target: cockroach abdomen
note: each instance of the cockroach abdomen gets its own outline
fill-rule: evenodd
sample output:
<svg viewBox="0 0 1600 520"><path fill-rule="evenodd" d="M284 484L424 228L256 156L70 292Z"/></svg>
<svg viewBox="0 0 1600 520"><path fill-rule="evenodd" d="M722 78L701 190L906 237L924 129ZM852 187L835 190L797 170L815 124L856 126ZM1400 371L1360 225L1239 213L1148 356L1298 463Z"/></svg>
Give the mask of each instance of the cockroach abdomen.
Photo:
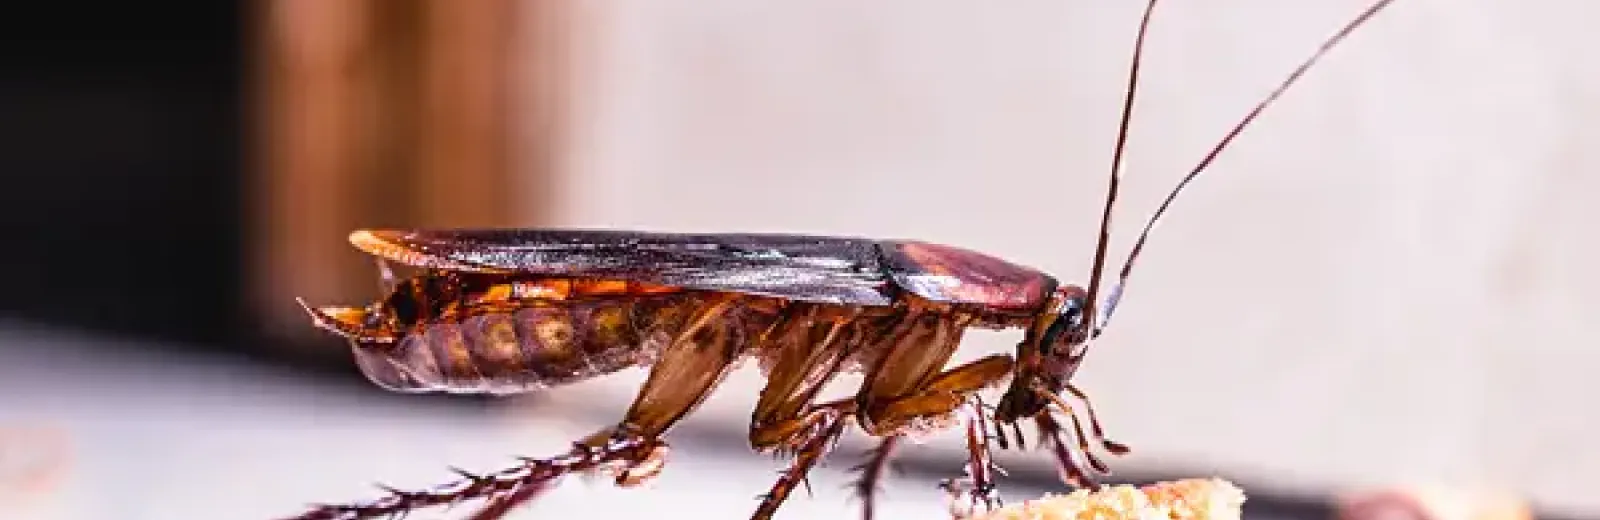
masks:
<svg viewBox="0 0 1600 520"><path fill-rule="evenodd" d="M396 362L385 352L394 348L390 345L369 345L357 344L352 346L353 357L360 372L373 384L385 390L396 392L415 392L427 390L416 378L410 376L401 364Z"/></svg>
<svg viewBox="0 0 1600 520"><path fill-rule="evenodd" d="M556 306L537 306L516 311L513 316L522 351L526 355L528 375L539 378L543 384L556 385L587 377L586 360L580 344L582 332L575 322L569 309Z"/></svg>
<svg viewBox="0 0 1600 520"><path fill-rule="evenodd" d="M477 366L472 350L460 326L452 323L441 323L426 327L421 334L438 367L448 390L462 392L470 392L488 389L483 387L484 379Z"/></svg>
<svg viewBox="0 0 1600 520"><path fill-rule="evenodd" d="M515 325L511 316L499 312L468 318L462 325L473 362L486 384L494 389L519 385L526 369L526 357L523 352Z"/></svg>

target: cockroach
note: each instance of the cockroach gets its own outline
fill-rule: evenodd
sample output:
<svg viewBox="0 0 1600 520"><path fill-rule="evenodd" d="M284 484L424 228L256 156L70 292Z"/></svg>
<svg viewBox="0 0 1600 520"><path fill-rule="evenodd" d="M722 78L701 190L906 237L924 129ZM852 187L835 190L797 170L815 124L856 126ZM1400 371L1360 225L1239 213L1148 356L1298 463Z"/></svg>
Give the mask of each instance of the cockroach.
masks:
<svg viewBox="0 0 1600 520"><path fill-rule="evenodd" d="M663 468L668 447L662 436L699 405L739 362L754 359L767 377L749 423L748 442L757 451L793 456L752 517L769 519L849 425L881 441L862 470L863 516L872 517L871 491L900 438L964 424L970 456L965 479L955 486L993 507L991 444L1022 447L1021 424L1032 423L1068 485L1093 488L1109 470L1092 448L1119 455L1129 449L1107 438L1085 393L1072 383L1092 341L1102 334L1151 231L1176 197L1263 111L1329 50L1393 1L1379 0L1330 38L1229 131L1168 195L1149 218L1102 301L1102 278L1143 46L1155 0L1145 6L1136 37L1088 286L1067 285L1040 271L973 251L929 242L779 234L685 234L607 230L490 229L354 231L348 238L356 248L377 258L386 295L366 307L305 307L316 325L350 341L359 369L376 385L392 391L505 394L555 387L635 367L648 367L648 378L619 422L575 443L571 451L546 459L525 458L511 469L480 475L459 471L461 480L432 490L398 491L365 503L317 506L296 519L370 519L478 498L492 502L477 518L496 519L567 473L604 471L623 487L645 482ZM966 329L1021 329L1024 335L1013 354L998 354L946 369ZM864 381L851 397L818 402L818 391L841 373L862 373ZM978 391L1006 387L993 407L977 399ZM404 279L390 271L391 262L417 271Z"/></svg>

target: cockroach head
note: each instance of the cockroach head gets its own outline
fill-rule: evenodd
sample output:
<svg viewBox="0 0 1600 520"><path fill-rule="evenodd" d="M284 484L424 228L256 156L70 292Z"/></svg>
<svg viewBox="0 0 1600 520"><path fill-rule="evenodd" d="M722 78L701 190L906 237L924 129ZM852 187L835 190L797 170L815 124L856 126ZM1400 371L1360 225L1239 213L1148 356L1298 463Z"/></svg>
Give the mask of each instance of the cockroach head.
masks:
<svg viewBox="0 0 1600 520"><path fill-rule="evenodd" d="M1091 336L1092 323L1087 318L1088 292L1081 287L1066 285L1057 289L1047 310L1040 313L1028 330L1019 353L1019 371L1013 379L1011 386L999 404L997 419L1008 422L1042 413L1049 404L1049 399L1039 394L1040 390L1058 394L1075 373L1082 360L1086 345Z"/></svg>

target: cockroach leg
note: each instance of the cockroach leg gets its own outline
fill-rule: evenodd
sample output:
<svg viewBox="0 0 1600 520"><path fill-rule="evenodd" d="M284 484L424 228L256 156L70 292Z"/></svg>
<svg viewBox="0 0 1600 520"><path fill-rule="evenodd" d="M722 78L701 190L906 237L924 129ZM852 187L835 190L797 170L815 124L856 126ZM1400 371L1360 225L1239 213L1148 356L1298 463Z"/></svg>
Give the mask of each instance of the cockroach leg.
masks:
<svg viewBox="0 0 1600 520"><path fill-rule="evenodd" d="M636 487L647 483L659 476L665 466L669 448L665 443L658 443L646 453L642 459L628 462L625 466L617 469L616 474L616 485L625 488Z"/></svg>
<svg viewBox="0 0 1600 520"><path fill-rule="evenodd" d="M791 443L795 448L795 457L788 468L784 470L769 492L762 497L762 501L752 516L752 520L770 520L782 504L797 486L805 482L808 474L841 434L854 403L847 399L818 407L805 421L809 426L798 431Z"/></svg>
<svg viewBox="0 0 1600 520"><path fill-rule="evenodd" d="M889 467L889 462L892 455L902 438L897 435L881 439L876 447L868 453L869 457L867 461L852 469L861 473L860 477L854 485L857 494L862 503L862 520L873 520L875 511L875 499L878 488L878 484Z"/></svg>
<svg viewBox="0 0 1600 520"><path fill-rule="evenodd" d="M995 482L995 476L1004 472L993 462L989 442L987 422L983 414L987 411L975 394L969 401L969 412L966 416L966 444L968 455L964 478L946 479L940 482L940 488L946 492L952 516L957 518L969 516L977 510L980 504L987 510L992 510L1002 505Z"/></svg>
<svg viewBox="0 0 1600 520"><path fill-rule="evenodd" d="M967 477L973 487L970 496L974 509L981 502L987 509L992 510L1001 504L995 483L995 473L998 468L993 461L983 416L984 411L980 406L972 405L967 419L966 440L968 452L968 460L966 469Z"/></svg>
<svg viewBox="0 0 1600 520"><path fill-rule="evenodd" d="M720 318L733 308L734 300L730 295L712 302L690 317L685 326L663 349L622 422L628 429L649 436L659 436L698 406L714 387L724 379L740 352L741 344L735 324Z"/></svg>
<svg viewBox="0 0 1600 520"><path fill-rule="evenodd" d="M488 504L470 516L467 520L499 520L505 517L511 511L542 494L552 486L552 482L542 482L536 484L528 485L511 493L490 499Z"/></svg>
<svg viewBox="0 0 1600 520"><path fill-rule="evenodd" d="M926 379L926 383L905 397L890 399L883 402L867 401L873 411L867 412L871 427L863 426L869 433L886 439L865 472L858 488L862 495L864 518L871 518L873 507L872 491L893 446L892 442L907 428L917 429L917 422L945 417L961 407L973 393L998 383L1008 377L1016 362L1008 355L993 355L956 367ZM975 499L991 503L992 483L987 447L988 441L980 423L972 420L969 427L969 441L979 443L982 451L971 464L978 469L969 471L980 490ZM984 411L979 406L974 412L981 415Z"/></svg>
<svg viewBox="0 0 1600 520"><path fill-rule="evenodd" d="M1104 449L1116 455L1122 455L1131 452L1130 448L1126 445L1113 441L1106 436L1088 395L1074 384L1068 382L1064 388L1080 401L1084 407L1090 423L1091 432Z"/></svg>
<svg viewBox="0 0 1600 520"><path fill-rule="evenodd" d="M1079 453L1083 456L1094 469L1101 474L1109 474L1108 466L1095 455L1089 446L1089 438L1084 432L1081 420L1074 408L1061 397L1042 385L1035 386L1035 392L1057 406L1064 413L1070 418ZM1115 455L1122 455L1129 451L1127 447L1105 439L1102 432L1096 431L1095 436L1102 446ZM1085 403L1085 409L1090 416L1092 422L1097 422L1087 401L1087 396L1079 390L1071 392ZM1041 415L1048 415L1047 411Z"/></svg>
<svg viewBox="0 0 1600 520"><path fill-rule="evenodd" d="M566 454L544 459L524 459L521 465L485 475L465 475L463 479L428 490L407 491L385 488L389 495L366 503L318 506L289 520L360 520L396 517L419 509L487 498L495 501L478 518L485 520L493 520L504 514L492 512L503 506L509 511L508 501L523 502L567 474L594 471L616 464L632 465L647 459L659 445L659 441L627 432L619 431L598 444L578 443Z"/></svg>
<svg viewBox="0 0 1600 520"><path fill-rule="evenodd" d="M862 427L875 436L885 436L899 431L917 421L947 416L960 407L971 394L996 384L1008 378L1015 363L1010 355L991 355L948 370L927 379L926 383L901 397L868 402L867 420Z"/></svg>
<svg viewBox="0 0 1600 520"><path fill-rule="evenodd" d="M848 352L849 315L835 312L833 316L824 315L828 308L814 307L807 313L784 313L763 335L761 341L765 348L775 350L776 354L751 419L748 441L755 450L767 450L790 438L800 423L795 421L811 406L818 391L835 377Z"/></svg>
<svg viewBox="0 0 1600 520"><path fill-rule="evenodd" d="M1064 431L1060 423L1050 413L1042 413L1035 417L1035 423L1039 430L1042 442L1047 443L1056 459L1059 474L1062 480L1073 487L1086 488L1093 490L1100 490L1100 485L1084 468L1084 463L1078 458L1086 453L1076 450L1062 438Z"/></svg>
<svg viewBox="0 0 1600 520"><path fill-rule="evenodd" d="M868 400L876 412L867 414L875 427L882 427L882 432L868 432L879 437L894 438L902 428L922 419L941 418L961 407L967 396L1005 379L1015 364L1010 355L991 355L925 379L926 383L906 397L888 398L881 403L876 400ZM757 437L785 439L775 445L792 448L797 456L755 514L755 518L770 518L795 487L826 451L827 444L836 438L846 416L858 416L857 397L824 404L820 405L801 418L775 422L757 431ZM867 494L863 512L870 512L872 498Z"/></svg>

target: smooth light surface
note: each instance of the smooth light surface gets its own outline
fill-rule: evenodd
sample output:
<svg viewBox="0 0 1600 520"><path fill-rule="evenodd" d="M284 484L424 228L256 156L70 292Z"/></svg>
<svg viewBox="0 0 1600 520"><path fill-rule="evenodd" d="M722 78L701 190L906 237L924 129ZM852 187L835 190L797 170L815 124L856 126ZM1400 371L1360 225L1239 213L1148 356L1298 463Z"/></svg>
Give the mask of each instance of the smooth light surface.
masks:
<svg viewBox="0 0 1600 520"><path fill-rule="evenodd" d="M1401 0L1331 55L1220 158L1157 231L1111 330L1081 376L1113 434L1139 451L1118 464L1228 468L1304 488L1423 483L1509 489L1563 510L1600 512L1600 454L1591 441L1600 431L1599 395L1600 277L1593 194L1600 191L1600 47L1585 24L1600 17L1600 4L1570 0L1522 2ZM984 250L1084 282L1139 2L1021 1L998 6L949 1L696 2L693 6L613 0L584 4L573 21L590 29L573 50L581 60L561 224L668 230L800 232L919 238ZM1364 7L1364 0L1164 2L1152 31L1119 219L1119 254L1164 192L1245 112L1325 37ZM749 415L742 398L713 401L707 411L735 425ZM1006 349L1016 337L982 334L963 358ZM626 377L596 390L621 402L634 390ZM722 393L751 397L759 378L731 380Z"/></svg>

